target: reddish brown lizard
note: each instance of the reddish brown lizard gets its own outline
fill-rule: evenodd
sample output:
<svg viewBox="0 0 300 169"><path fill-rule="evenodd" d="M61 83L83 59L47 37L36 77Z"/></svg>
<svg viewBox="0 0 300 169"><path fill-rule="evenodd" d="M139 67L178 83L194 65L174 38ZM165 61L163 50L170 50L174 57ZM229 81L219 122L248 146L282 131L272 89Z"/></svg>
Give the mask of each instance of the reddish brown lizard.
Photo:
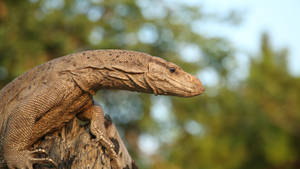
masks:
<svg viewBox="0 0 300 169"><path fill-rule="evenodd" d="M100 107L93 104L92 97L98 89L117 89L134 91L148 93L153 93L156 95L171 95L185 97L189 97L198 95L202 93L204 89L200 81L195 77L185 72L175 64L168 62L158 57L154 57L144 53L131 51L119 50L92 50L73 54L58 58L36 67L24 74L20 76L3 88L0 92L0 123L1 145L7 165L11 169L15 168L22 169L32 169L34 163L49 162L55 164L53 160L49 158L39 158L34 155L39 153L45 154L45 150L31 150L30 147L42 137L51 132L60 128L66 123L73 119L76 115L80 118L89 119L91 132L96 136L96 140L106 147L112 159L117 160L118 156L114 150L114 146L105 133L104 124L104 114Z"/></svg>

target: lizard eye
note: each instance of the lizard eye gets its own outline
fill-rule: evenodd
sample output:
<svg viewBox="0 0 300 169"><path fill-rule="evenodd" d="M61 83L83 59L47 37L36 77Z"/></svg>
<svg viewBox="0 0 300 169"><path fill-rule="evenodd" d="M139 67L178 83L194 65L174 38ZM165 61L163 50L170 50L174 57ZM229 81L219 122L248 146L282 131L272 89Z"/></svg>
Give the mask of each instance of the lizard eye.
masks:
<svg viewBox="0 0 300 169"><path fill-rule="evenodd" d="M176 68L172 67L170 67L169 70L172 74L173 73L176 71Z"/></svg>

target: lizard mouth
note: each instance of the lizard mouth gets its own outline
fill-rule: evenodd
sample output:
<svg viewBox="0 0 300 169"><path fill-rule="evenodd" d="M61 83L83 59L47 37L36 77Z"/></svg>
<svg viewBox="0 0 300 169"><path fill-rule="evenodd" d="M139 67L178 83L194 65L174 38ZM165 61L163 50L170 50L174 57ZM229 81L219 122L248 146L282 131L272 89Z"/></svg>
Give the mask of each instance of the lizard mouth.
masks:
<svg viewBox="0 0 300 169"><path fill-rule="evenodd" d="M197 81L195 82L190 83L188 82L184 83L180 81L174 79L170 79L172 80L171 84L173 84L176 89L177 87L177 89L182 91L182 96L180 93L179 96L188 97L196 96L202 94L205 90L204 86L203 88L201 81L197 79Z"/></svg>
<svg viewBox="0 0 300 169"><path fill-rule="evenodd" d="M192 82L184 81L186 82L181 81L177 79L170 78L162 80L165 82L167 82L167 84L155 85L155 88L152 84L151 87L154 92L155 90L154 94L173 95L173 96L186 97L190 97L199 95L204 92L205 88L203 87L201 82L197 78L196 80L192 77L193 78ZM153 82L149 82L150 84Z"/></svg>

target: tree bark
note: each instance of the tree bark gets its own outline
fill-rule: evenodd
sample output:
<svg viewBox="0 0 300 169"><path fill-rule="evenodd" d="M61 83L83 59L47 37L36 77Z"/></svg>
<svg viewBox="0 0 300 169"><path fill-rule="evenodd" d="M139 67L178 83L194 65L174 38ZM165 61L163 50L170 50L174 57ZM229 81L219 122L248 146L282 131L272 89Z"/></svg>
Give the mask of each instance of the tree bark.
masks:
<svg viewBox="0 0 300 169"><path fill-rule="evenodd" d="M116 169L116 162L111 160L106 151L105 148L95 141L93 136L89 133L89 124L82 124L78 119L74 119L74 120L70 122L60 130L50 134L44 137L37 142L33 145L33 149L41 148L47 151L50 158L56 162L59 169L112 169L110 168ZM114 124L112 124L110 117L106 115L105 123L106 131L109 137L115 146L115 151L117 152L119 159L119 163L122 169L137 169L137 168L134 162L131 158L123 142L122 141ZM35 164L34 167L36 169L51 169L56 168L50 164Z"/></svg>

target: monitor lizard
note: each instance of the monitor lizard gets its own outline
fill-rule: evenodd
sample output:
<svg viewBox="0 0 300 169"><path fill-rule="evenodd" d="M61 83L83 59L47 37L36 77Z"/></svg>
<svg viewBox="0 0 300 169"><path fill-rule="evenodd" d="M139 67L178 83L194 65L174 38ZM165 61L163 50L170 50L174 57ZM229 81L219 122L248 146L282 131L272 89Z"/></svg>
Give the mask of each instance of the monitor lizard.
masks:
<svg viewBox="0 0 300 169"><path fill-rule="evenodd" d="M96 106L93 102L92 97L98 89L117 89L141 92L146 93L152 93L156 95L171 95L183 97L189 97L198 95L204 92L204 88L199 79L185 72L178 66L161 58L152 56L141 52L110 49L112 50L91 50L76 53L57 58L36 67L18 77L3 88L0 92L0 125L1 147L7 164L10 169L16 168L21 169L32 169L34 163L51 163L57 165L53 160L47 157L37 157L36 154L47 154L43 149L32 150L31 147L34 143L47 134L60 128L65 124L76 117L90 120L90 129L92 134L96 136L96 140L107 148L109 154L111 159L117 160L118 156L114 150L114 146L105 133L104 124L104 114L100 106Z"/></svg>

